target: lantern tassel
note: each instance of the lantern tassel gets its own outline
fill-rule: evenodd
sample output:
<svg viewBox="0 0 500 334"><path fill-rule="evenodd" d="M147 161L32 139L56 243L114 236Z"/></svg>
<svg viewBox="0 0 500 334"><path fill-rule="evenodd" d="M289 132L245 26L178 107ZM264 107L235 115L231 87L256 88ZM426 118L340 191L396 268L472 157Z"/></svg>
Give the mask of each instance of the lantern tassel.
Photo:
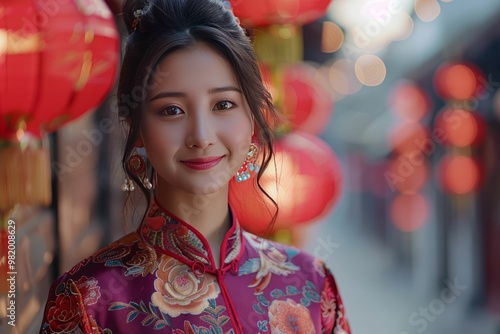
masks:
<svg viewBox="0 0 500 334"><path fill-rule="evenodd" d="M42 145L42 141L31 138L16 142L0 142L0 213L8 213L16 204L35 205L48 205L51 201L50 174L50 162L48 149Z"/></svg>

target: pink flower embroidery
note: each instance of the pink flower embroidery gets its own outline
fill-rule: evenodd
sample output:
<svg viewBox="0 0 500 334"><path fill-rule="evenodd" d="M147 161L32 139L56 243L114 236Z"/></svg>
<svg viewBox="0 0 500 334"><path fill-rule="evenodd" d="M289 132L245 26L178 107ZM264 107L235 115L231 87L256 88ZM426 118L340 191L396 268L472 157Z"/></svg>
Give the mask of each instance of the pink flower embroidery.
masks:
<svg viewBox="0 0 500 334"><path fill-rule="evenodd" d="M278 300L274 300L269 307L269 322L271 329L271 333L275 334L288 334L292 333L309 334L315 334L315 328L310 313L307 308L291 299L287 299L286 301Z"/></svg>
<svg viewBox="0 0 500 334"><path fill-rule="evenodd" d="M163 312L173 317L177 317L181 314L192 314L196 315L202 313L205 308L209 306L208 300L216 298L220 291L215 276L207 274L197 277L192 271L190 267L175 259L167 256L162 256L158 269L156 273L157 278L154 283L155 291L151 296L152 303L156 306Z"/></svg>

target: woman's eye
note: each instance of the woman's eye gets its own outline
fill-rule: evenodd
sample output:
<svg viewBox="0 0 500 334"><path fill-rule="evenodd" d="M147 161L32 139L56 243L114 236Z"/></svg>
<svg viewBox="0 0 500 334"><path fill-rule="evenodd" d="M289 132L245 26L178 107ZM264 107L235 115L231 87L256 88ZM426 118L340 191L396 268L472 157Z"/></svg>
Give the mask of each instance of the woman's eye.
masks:
<svg viewBox="0 0 500 334"><path fill-rule="evenodd" d="M229 109L235 106L234 105L232 102L228 101L221 101L216 104L215 103L214 109L218 110L222 110Z"/></svg>
<svg viewBox="0 0 500 334"><path fill-rule="evenodd" d="M170 106L163 109L161 110L162 114L168 115L170 116L179 115L183 113L182 109L176 106Z"/></svg>

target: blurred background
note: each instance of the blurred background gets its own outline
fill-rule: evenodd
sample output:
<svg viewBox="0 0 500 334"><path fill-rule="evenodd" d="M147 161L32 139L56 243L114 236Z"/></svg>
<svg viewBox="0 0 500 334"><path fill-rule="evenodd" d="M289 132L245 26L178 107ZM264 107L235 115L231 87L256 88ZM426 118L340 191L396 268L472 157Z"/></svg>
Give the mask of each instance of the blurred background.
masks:
<svg viewBox="0 0 500 334"><path fill-rule="evenodd" d="M496 0L415 0L245 1L226 1L251 35L262 66L262 72L277 104L290 121L280 132L277 152L282 169L278 201L283 210L272 238L302 247L327 262L337 279L353 333L387 334L444 333L500 334L500 194L500 2ZM47 149L50 196L30 201L11 197L35 171L24 171L23 182L13 178L16 169L32 160L19 156L14 165L12 151L0 151L0 164L15 166L0 172L0 212L3 216L1 275L6 275L7 218L16 223L17 310L16 327L8 326L6 276L0 277L0 333L37 333L50 284L56 277L79 261L135 227L134 222L124 216L124 194L120 189L124 178L120 165L123 130L117 118L113 87L118 61L111 61L108 54L86 98L97 95L93 111L73 112L75 121L39 122L49 135L39 143ZM43 27L43 17L53 20L63 2L39 1L37 11L27 12L21 0L17 6L5 0L0 5L1 134L3 143L31 132L29 123L10 132L15 117L9 114L8 96L34 87L27 57L18 62L27 68L16 84L10 77L14 55L9 27L16 13L18 28L36 16L37 27ZM75 1L84 13L109 20L119 30L114 42L124 42L127 34L119 16L122 1ZM245 225L258 234L267 217L252 217ZM52 81L37 79L45 92ZM233 206L245 214L233 196ZM110 36L109 30L101 29L102 36ZM102 80L103 72L114 80ZM27 101L24 95L17 95L19 101Z"/></svg>

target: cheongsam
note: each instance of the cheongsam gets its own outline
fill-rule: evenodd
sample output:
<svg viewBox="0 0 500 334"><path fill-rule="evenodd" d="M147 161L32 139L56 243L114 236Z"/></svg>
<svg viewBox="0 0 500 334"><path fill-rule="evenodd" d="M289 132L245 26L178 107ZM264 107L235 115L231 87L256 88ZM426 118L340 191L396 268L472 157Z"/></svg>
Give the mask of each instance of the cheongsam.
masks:
<svg viewBox="0 0 500 334"><path fill-rule="evenodd" d="M146 218L135 231L118 240L82 261L58 278L50 289L40 333L159 333L187 334L198 333L245 333L252 334L263 333L330 333L345 334L350 332L342 301L333 276L322 261L299 249L263 239L242 230L236 218L232 216L231 226L221 244L220 267L216 267L207 240L193 227L165 210L157 202L153 202Z"/></svg>

